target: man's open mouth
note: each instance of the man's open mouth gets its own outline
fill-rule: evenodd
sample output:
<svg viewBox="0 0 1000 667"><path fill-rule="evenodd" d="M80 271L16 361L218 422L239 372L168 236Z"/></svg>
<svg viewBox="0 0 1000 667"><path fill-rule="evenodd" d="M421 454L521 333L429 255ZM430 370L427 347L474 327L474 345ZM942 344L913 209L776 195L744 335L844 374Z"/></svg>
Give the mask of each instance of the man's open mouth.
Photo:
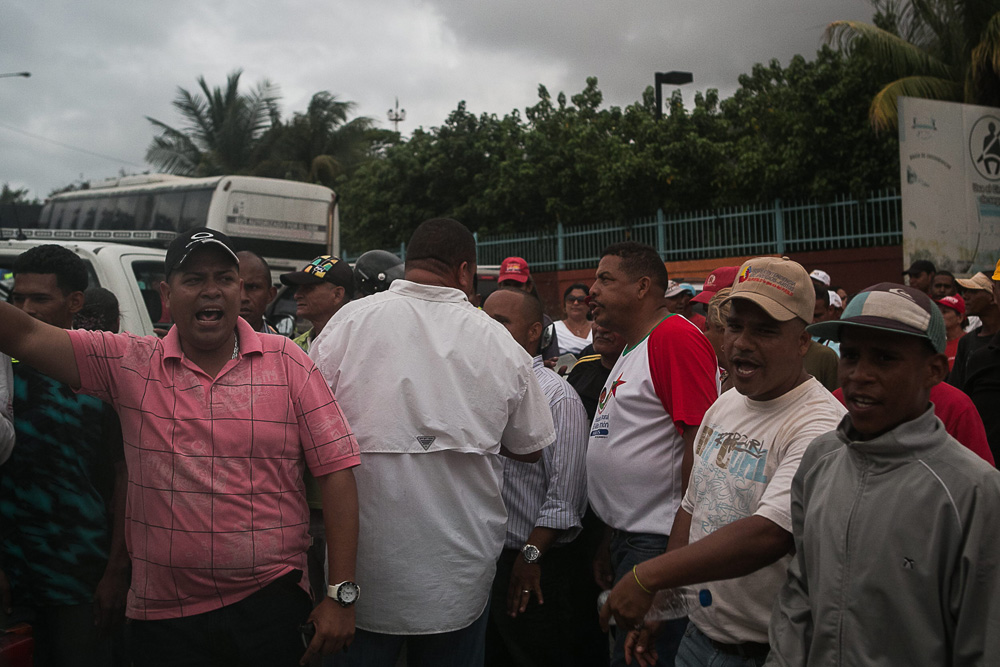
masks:
<svg viewBox="0 0 1000 667"><path fill-rule="evenodd" d="M204 322L213 322L220 321L223 317L223 313L222 309L214 308L207 308L196 312L196 320Z"/></svg>

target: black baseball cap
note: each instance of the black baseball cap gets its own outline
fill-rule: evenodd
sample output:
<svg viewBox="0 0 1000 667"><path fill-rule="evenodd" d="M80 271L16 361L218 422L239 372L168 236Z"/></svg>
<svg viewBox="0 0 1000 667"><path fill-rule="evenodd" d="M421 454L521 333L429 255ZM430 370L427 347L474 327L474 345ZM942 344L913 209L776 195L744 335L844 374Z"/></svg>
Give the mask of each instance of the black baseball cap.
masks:
<svg viewBox="0 0 1000 667"><path fill-rule="evenodd" d="M935 265L930 260L917 260L912 262L909 268L901 273L904 275L916 276L922 273L936 273Z"/></svg>
<svg viewBox="0 0 1000 667"><path fill-rule="evenodd" d="M327 282L344 288L347 297L353 300L354 292L354 279L353 272L349 264L337 257L329 255L322 255L315 258L300 271L283 274L279 277L283 285L294 286Z"/></svg>
<svg viewBox="0 0 1000 667"><path fill-rule="evenodd" d="M231 241L226 235L219 231L209 229L205 227L197 227L175 237L168 247L165 260L165 273L167 278L185 262L193 251L207 244L215 244L224 249L232 258L234 263L238 265L239 261Z"/></svg>

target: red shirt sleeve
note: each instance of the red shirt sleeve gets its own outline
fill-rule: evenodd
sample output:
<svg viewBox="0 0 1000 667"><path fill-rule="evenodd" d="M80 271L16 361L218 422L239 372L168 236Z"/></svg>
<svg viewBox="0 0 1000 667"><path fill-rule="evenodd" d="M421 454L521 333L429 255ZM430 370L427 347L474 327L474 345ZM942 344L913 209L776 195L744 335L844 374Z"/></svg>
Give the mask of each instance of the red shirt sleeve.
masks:
<svg viewBox="0 0 1000 667"><path fill-rule="evenodd" d="M652 383L658 397L680 432L684 430L683 426L697 426L701 424L705 413L718 396L718 361L709 341L697 327L679 315L673 315L668 317L651 332L647 346Z"/></svg>
<svg viewBox="0 0 1000 667"><path fill-rule="evenodd" d="M963 445L992 465L995 463L988 441L983 422L973 402L965 393L943 382L931 388L930 399L934 406L936 415L944 424L948 433Z"/></svg>

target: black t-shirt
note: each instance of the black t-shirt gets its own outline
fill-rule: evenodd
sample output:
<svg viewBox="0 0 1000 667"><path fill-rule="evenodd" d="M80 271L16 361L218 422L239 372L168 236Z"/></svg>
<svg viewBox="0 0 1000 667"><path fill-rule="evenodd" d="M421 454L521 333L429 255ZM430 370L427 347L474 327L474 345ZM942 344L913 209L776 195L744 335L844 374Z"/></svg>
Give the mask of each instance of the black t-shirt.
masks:
<svg viewBox="0 0 1000 667"><path fill-rule="evenodd" d="M957 388L965 390L964 385L971 369L970 363L973 354L987 345L993 337L978 335L982 328L981 326L974 329L961 338L959 342L953 368L946 381Z"/></svg>
<svg viewBox="0 0 1000 667"><path fill-rule="evenodd" d="M985 426L988 442L996 461L1000 461L1000 410L996 410L1000 403L1000 334L996 334L986 345L979 348L970 356L963 391L969 395L979 412Z"/></svg>
<svg viewBox="0 0 1000 667"><path fill-rule="evenodd" d="M602 365L600 355L592 354L588 356L581 356L566 379L572 385L579 395L590 419L594 419L600 394L611 371Z"/></svg>

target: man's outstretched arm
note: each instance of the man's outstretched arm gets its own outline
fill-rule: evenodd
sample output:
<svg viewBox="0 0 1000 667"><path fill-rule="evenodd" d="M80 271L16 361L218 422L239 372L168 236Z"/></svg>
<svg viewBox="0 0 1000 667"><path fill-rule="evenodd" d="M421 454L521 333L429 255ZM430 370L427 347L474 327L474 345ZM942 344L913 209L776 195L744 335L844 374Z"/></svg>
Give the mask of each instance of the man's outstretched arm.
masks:
<svg viewBox="0 0 1000 667"><path fill-rule="evenodd" d="M45 323L30 316L10 304L0 302L0 351L23 363L26 363L46 375L75 388L80 387L80 375L70 337L65 330Z"/></svg>

